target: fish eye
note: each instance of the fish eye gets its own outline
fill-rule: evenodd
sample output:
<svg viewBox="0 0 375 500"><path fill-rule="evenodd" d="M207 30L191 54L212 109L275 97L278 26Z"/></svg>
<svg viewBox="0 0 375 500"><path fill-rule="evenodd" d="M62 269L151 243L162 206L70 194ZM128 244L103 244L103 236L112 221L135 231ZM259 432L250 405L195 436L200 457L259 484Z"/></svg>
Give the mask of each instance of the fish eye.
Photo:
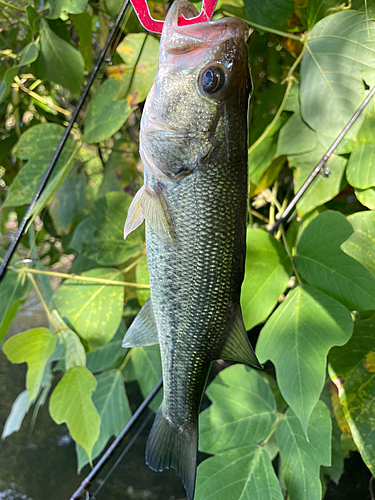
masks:
<svg viewBox="0 0 375 500"><path fill-rule="evenodd" d="M202 93L209 96L216 93L222 89L225 83L225 75L224 71L220 66L216 65L205 67L200 74L199 79L199 87Z"/></svg>

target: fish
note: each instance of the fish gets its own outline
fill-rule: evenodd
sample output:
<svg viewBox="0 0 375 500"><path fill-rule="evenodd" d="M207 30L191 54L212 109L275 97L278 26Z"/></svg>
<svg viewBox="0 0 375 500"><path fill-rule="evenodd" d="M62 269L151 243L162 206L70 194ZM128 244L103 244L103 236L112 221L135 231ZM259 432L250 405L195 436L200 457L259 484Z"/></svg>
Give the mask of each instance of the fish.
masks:
<svg viewBox="0 0 375 500"><path fill-rule="evenodd" d="M145 103L140 126L140 154L144 168L144 185L136 194L129 208L124 230L125 237L145 220L147 257L150 281L150 296L130 326L124 338L123 347L136 347L160 343L164 391L162 404L157 412L146 444L146 462L153 471L161 471L173 467L181 478L189 500L193 500L196 480L198 441L198 415L202 397L212 362L218 358L261 368L248 339L240 307L240 295L244 274L246 247L246 220L248 195L247 136L247 113L251 82L246 41L249 35L249 25L233 17L184 26L178 26L178 17L193 18L199 13L188 0L176 0L168 11L161 36L158 71Z"/></svg>

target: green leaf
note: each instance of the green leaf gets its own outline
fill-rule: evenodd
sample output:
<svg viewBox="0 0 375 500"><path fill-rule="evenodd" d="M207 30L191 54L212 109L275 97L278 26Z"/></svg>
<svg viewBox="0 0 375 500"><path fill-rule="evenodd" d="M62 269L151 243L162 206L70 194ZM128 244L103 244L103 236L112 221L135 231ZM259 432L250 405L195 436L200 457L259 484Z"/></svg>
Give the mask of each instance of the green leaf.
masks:
<svg viewBox="0 0 375 500"><path fill-rule="evenodd" d="M86 368L82 366L78 366L69 369L57 385L51 396L49 406L50 415L55 422L60 424L65 422L73 439L85 449L91 463L91 454L93 447L99 436L101 421L100 416L92 401L92 392L97 388L97 382L93 374Z"/></svg>
<svg viewBox="0 0 375 500"><path fill-rule="evenodd" d="M284 292L290 277L291 263L283 246L273 237L261 229L253 229L249 228L247 231L247 243L245 267L245 275L241 295L241 305L245 326L247 330L264 321L272 311L275 306L280 295Z"/></svg>
<svg viewBox="0 0 375 500"><path fill-rule="evenodd" d="M276 370L278 385L283 396L299 419L306 434L310 415L318 400L324 384L326 369L326 359L329 349L334 345L342 345L349 340L353 327L350 313L339 303L330 297L309 286L304 286L292 290L284 301L270 318L261 332L255 349L259 360L262 364L268 359L274 363Z"/></svg>
<svg viewBox="0 0 375 500"><path fill-rule="evenodd" d="M92 207L94 196L94 192L88 181L88 176L80 164L76 167L74 166L57 190L50 203L48 209L54 224L54 226L59 235L63 235L68 234L73 231L80 221L89 215Z"/></svg>
<svg viewBox="0 0 375 500"><path fill-rule="evenodd" d="M72 14L69 16L73 23L75 27L79 37L79 47L85 63L85 69L90 70L92 66L93 57L92 52L91 37L92 39L92 16L87 12L83 12L80 14Z"/></svg>
<svg viewBox="0 0 375 500"><path fill-rule="evenodd" d="M375 275L375 212L367 211L362 212L358 212L349 216L347 219L351 224L354 230L350 237L341 245L341 249L347 254L362 263L370 271Z"/></svg>
<svg viewBox="0 0 375 500"><path fill-rule="evenodd" d="M85 129L84 140L89 143L98 143L110 137L120 129L131 113L132 109L126 100L122 99L122 88L121 83L113 79L108 79L101 86L92 99L88 108L85 120Z"/></svg>
<svg viewBox="0 0 375 500"><path fill-rule="evenodd" d="M32 72L39 78L43 80L52 81L78 94L83 80L84 61L82 56L79 51L70 44L55 34L50 28L46 20L41 19L40 26L40 51L38 59L32 66Z"/></svg>
<svg viewBox="0 0 375 500"><path fill-rule="evenodd" d="M124 192L129 184L134 181L137 174L138 153L134 145L129 138L121 138L115 142L108 160L105 165L103 180L99 188L98 194L98 198L104 196L107 192L114 191L119 191Z"/></svg>
<svg viewBox="0 0 375 500"><path fill-rule="evenodd" d="M359 202L363 205L372 210L375 210L375 188L370 188L365 190L357 189L354 190L356 196Z"/></svg>
<svg viewBox="0 0 375 500"><path fill-rule="evenodd" d="M86 366L86 355L85 350L77 334L70 329L65 323L62 319L57 310L52 310L52 316L56 324L59 328L59 332L58 334L64 346L66 354L65 355L65 369L67 370L75 366Z"/></svg>
<svg viewBox="0 0 375 500"><path fill-rule="evenodd" d="M317 145L317 137L316 132L309 127L303 120L299 111L291 116L281 129L279 134L277 146L276 155L297 155L313 151Z"/></svg>
<svg viewBox="0 0 375 500"><path fill-rule="evenodd" d="M292 15L294 4L294 0L270 0L261 3L248 0L244 0L245 11L251 24L257 24L266 27L277 28L283 26Z"/></svg>
<svg viewBox="0 0 375 500"><path fill-rule="evenodd" d="M162 370L159 346L158 344L150 346L133 348L131 359L131 364L133 368L143 396L146 397L150 392L162 376ZM150 404L149 406L153 411L157 411L162 401L162 393L160 390L159 393Z"/></svg>
<svg viewBox="0 0 375 500"><path fill-rule="evenodd" d="M282 500L283 498L278 481L267 453L264 449L258 446L245 446L241 448L232 450L207 459L200 464L197 471L197 482L195 500L207 500L211 499L220 500L241 500L245 499L258 500Z"/></svg>
<svg viewBox="0 0 375 500"><path fill-rule="evenodd" d="M235 448L257 443L267 437L271 430L276 418L276 404L269 386L257 372L243 365L238 364L221 371L207 389L206 394L213 404L200 415L200 422L199 449L205 453L216 454Z"/></svg>
<svg viewBox="0 0 375 500"><path fill-rule="evenodd" d="M375 471L375 429L374 425L375 401L375 315L369 318L355 323L353 336L344 347L332 349L329 355L329 372L331 378L338 388L340 402L343 408L344 414L350 428L355 443L364 461L374 475Z"/></svg>
<svg viewBox="0 0 375 500"><path fill-rule="evenodd" d="M326 211L311 221L302 233L297 244L295 260L298 271L307 282L333 297L351 310L360 310L375 309L375 277L359 262L345 254L339 247L353 232L352 226L340 212Z"/></svg>
<svg viewBox="0 0 375 500"><path fill-rule="evenodd" d="M347 178L349 184L356 188L365 189L375 186L375 144L362 144L351 154L348 162L346 174Z"/></svg>
<svg viewBox="0 0 375 500"><path fill-rule="evenodd" d="M126 36L117 48L115 52L120 56L124 63L119 66L109 70L109 74L120 81L122 87L126 93L128 102L133 106L145 100L150 90L155 78L158 66L159 47L159 43L157 39L149 34L141 33L133 33Z"/></svg>
<svg viewBox="0 0 375 500"><path fill-rule="evenodd" d="M270 165L276 153L277 141L277 133L272 136L267 136L258 146L251 150L248 156L249 172L249 180L258 186L262 176L266 170Z"/></svg>
<svg viewBox="0 0 375 500"><path fill-rule="evenodd" d="M308 429L309 441L307 441L299 421L290 408L286 412L285 416L279 423L276 430L276 439L280 449L281 463L281 471L290 500L321 500L322 489L319 475L320 465L330 466L331 460L331 421L328 409L320 400L313 410Z"/></svg>
<svg viewBox="0 0 375 500"><path fill-rule="evenodd" d="M143 227L133 232L124 240L123 234L123 230L127 212L132 201L132 197L126 193L114 192L110 192L103 197L96 201L88 218L83 220L77 227L70 244L70 247L88 258L98 262L98 264L107 266L120 264L133 257L140 255L143 251L144 245L142 236L143 232Z"/></svg>
<svg viewBox="0 0 375 500"><path fill-rule="evenodd" d="M53 296L53 302L64 322L76 331L87 343L91 350L110 341L118 329L122 316L124 287L116 285L91 283L85 282L80 283L75 280L67 279L60 287ZM123 281L123 276L118 270L109 268L97 268L84 272L81 276L116 281Z"/></svg>
<svg viewBox="0 0 375 500"><path fill-rule="evenodd" d="M331 9L337 6L339 2L336 0L310 0L307 4L307 14L308 28L311 29L319 20L332 13L329 9Z"/></svg>
<svg viewBox="0 0 375 500"><path fill-rule="evenodd" d="M0 343L2 342L7 332L9 326L17 311L21 301L25 299L29 292L31 287L29 280L26 280L22 275L11 270L8 270L0 287Z"/></svg>
<svg viewBox="0 0 375 500"><path fill-rule="evenodd" d="M93 395L93 402L101 418L100 435L93 448L92 453L92 460L94 460L102 451L111 437L118 435L130 419L132 415L126 394L123 380L121 372L117 370L112 370L96 376L98 385ZM77 445L78 473L89 462L89 458L84 450L81 446Z"/></svg>
<svg viewBox="0 0 375 500"><path fill-rule="evenodd" d="M62 13L66 14L68 13L75 14L79 14L85 11L88 1L89 0L50 0L50 10L47 17L50 19L56 19L60 17Z"/></svg>
<svg viewBox="0 0 375 500"><path fill-rule="evenodd" d="M373 20L362 13L351 11L343 11L327 17L314 26L309 35L305 46L306 50L301 65L301 77L300 96L302 117L311 128L333 138L339 134L361 103L365 95L365 88L362 75L363 70L375 69L375 26Z"/></svg>
<svg viewBox="0 0 375 500"><path fill-rule="evenodd" d="M329 201L339 193L342 187L342 180L344 173L346 163L346 159L340 156L332 155L326 165L325 170L330 172L328 177L319 176L312 186L303 196L297 205L298 215L303 216L315 208ZM300 189L311 174L326 152L326 149L319 145L313 151L299 155L288 157L290 165L294 170L294 184L295 194Z"/></svg>
<svg viewBox="0 0 375 500"><path fill-rule="evenodd" d="M44 328L35 328L13 336L4 343L3 352L11 362L16 364L26 362L28 366L26 381L26 386L29 397L29 403L35 399L38 393L47 361L53 352L56 344L56 339L48 329Z"/></svg>
<svg viewBox="0 0 375 500"><path fill-rule="evenodd" d="M122 345L123 339L126 332L125 324L122 320L115 335L111 341L104 345L87 354L87 361L86 366L91 372L96 373L104 371L115 367L125 356L128 353L128 349L123 348Z"/></svg>
<svg viewBox="0 0 375 500"><path fill-rule="evenodd" d="M25 416L26 416L29 406L28 393L27 389L18 395L12 406L11 411L5 423L2 434L1 438L4 439L20 429Z"/></svg>
<svg viewBox="0 0 375 500"><path fill-rule="evenodd" d="M30 203L60 141L64 130L61 126L49 123L34 126L25 132L21 137L16 147L15 154L18 158L28 161L17 175L12 184L8 195L4 203L3 207L11 207L25 205ZM52 196L58 187L63 181L69 170L74 155L77 149L77 144L70 135L54 168L52 175L37 202L33 210L34 216L39 213Z"/></svg>
<svg viewBox="0 0 375 500"><path fill-rule="evenodd" d="M147 259L146 255L143 255L140 260L136 268L136 282L140 284L149 284L149 276ZM141 306L146 302L150 295L150 289L137 289L137 297L139 302Z"/></svg>

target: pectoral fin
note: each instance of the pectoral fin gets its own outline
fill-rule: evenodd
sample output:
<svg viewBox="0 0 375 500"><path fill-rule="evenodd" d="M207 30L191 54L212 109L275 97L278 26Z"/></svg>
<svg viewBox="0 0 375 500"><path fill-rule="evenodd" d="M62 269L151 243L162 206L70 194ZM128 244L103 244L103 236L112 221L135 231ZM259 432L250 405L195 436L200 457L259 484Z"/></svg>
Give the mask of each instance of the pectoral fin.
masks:
<svg viewBox="0 0 375 500"><path fill-rule="evenodd" d="M144 185L136 194L129 208L128 214L124 230L124 239L132 231L138 227L145 219L155 234L162 240L170 240L173 242L175 238L175 232L168 206L162 192L161 188L157 186L153 189L148 185Z"/></svg>
<svg viewBox="0 0 375 500"><path fill-rule="evenodd" d="M151 300L151 296L146 302L130 326L125 335L123 340L122 347L128 347L126 348L152 345L158 343L158 334L153 309Z"/></svg>
<svg viewBox="0 0 375 500"><path fill-rule="evenodd" d="M243 321L241 310L238 307L238 310L234 317L232 328L222 351L220 355L220 359L243 363L258 368L262 368L254 352L248 339L246 330Z"/></svg>

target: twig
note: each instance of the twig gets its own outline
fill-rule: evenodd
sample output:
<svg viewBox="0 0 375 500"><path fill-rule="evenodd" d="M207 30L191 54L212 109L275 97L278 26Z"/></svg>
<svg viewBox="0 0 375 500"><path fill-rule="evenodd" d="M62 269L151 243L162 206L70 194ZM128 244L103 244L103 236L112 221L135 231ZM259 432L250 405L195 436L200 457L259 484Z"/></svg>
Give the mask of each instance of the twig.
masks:
<svg viewBox="0 0 375 500"><path fill-rule="evenodd" d="M317 176L321 171L333 153L360 115L375 93L375 88L374 86L361 105L354 114L335 141L316 167L315 167L310 175L303 185L291 201L279 219L270 230L270 234L273 234L279 226L282 223L289 217L298 202Z"/></svg>
<svg viewBox="0 0 375 500"><path fill-rule="evenodd" d="M70 117L72 113L50 102L46 99L29 89L24 85L22 84L21 80L17 77L15 77L15 81L16 83L12 85L19 87L23 92L24 92L43 104L48 106L52 109L64 115Z"/></svg>
<svg viewBox="0 0 375 500"><path fill-rule="evenodd" d="M15 6L4 1L5 0L0 0L0 5L5 5L3 6L8 7L10 8L18 11L21 12L25 13L25 10L21 8Z"/></svg>
<svg viewBox="0 0 375 500"><path fill-rule="evenodd" d="M99 278L80 276L73 274L63 273L51 271L45 271L37 269L27 268L27 270L23 269L17 269L12 267L12 270L19 273L25 272L34 274L38 274L57 277L79 281L83 282L87 282L107 285L126 286L145 289L149 289L151 287L146 284L141 284L130 282L125 282Z"/></svg>
<svg viewBox="0 0 375 500"><path fill-rule="evenodd" d="M73 494L69 500L77 500L82 498L82 497L89 489L93 480L101 469L111 456L122 440L132 427L139 417L147 407L148 405L153 399L163 384L162 379L160 379L136 411L133 416L102 457L95 466L88 476L84 480L79 487ZM131 443L129 443L128 448Z"/></svg>

